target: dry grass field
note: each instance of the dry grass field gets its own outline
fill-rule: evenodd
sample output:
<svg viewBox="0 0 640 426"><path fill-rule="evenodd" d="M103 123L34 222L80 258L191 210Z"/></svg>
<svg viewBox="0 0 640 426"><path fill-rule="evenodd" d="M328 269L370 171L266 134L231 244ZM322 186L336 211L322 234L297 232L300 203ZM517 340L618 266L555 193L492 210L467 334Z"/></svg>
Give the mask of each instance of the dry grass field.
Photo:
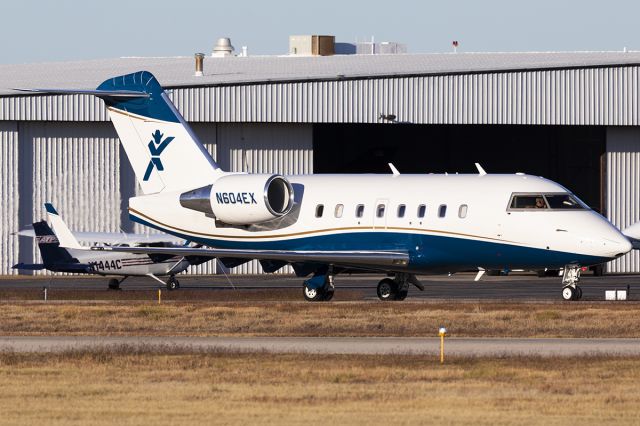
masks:
<svg viewBox="0 0 640 426"><path fill-rule="evenodd" d="M569 424L640 424L640 359L612 358L582 358L578 361L566 358L451 359L444 365L423 357L278 355L259 353L188 353L175 349L168 354L118 348L106 351L57 354L24 354L0 353L0 424L96 425L111 424L191 424L462 424Z"/></svg>
<svg viewBox="0 0 640 426"><path fill-rule="evenodd" d="M7 302L0 304L0 335L170 335L217 336L434 336L440 324L446 326L453 337L640 337L640 305L636 303L618 304L596 303L482 303L460 302L410 303L347 302L314 304L302 302L209 302L197 303L173 302L160 305L152 302L99 302L76 303Z"/></svg>

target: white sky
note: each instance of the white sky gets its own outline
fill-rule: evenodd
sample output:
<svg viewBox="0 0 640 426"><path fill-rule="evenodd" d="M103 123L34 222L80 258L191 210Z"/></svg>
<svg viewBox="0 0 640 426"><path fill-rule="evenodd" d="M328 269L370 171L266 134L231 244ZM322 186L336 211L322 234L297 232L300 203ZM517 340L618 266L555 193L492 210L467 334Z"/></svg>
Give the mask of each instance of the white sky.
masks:
<svg viewBox="0 0 640 426"><path fill-rule="evenodd" d="M350 42L375 36L376 41L395 41L406 43L410 53L450 51L452 40L460 40L460 51L552 51L640 49L640 2L628 0L595 1L559 0L512 1L506 0L410 1L406 0L384 1L377 0L361 1L336 0L306 1L277 0L263 1L229 0L223 1L177 0L3 0L0 4L0 63L23 63L131 56L189 56L196 52L210 53L217 37L230 36L237 52L245 44L251 54L285 54L288 49L288 36L295 34L328 34L336 36L336 41Z"/></svg>

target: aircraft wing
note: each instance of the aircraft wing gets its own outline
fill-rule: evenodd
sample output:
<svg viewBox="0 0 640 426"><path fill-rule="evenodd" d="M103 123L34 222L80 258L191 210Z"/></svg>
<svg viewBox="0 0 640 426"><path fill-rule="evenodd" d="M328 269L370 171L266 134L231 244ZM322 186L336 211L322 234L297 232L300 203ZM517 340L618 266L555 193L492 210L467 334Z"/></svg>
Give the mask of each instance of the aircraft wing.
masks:
<svg viewBox="0 0 640 426"><path fill-rule="evenodd" d="M407 252L399 251L323 251L301 250L263 250L229 249L185 247L92 247L90 250L122 252L142 254L168 254L184 256L199 256L215 258L228 258L284 261L290 263L300 262L330 264L345 266L378 268L401 267L406 266L409 262L409 256Z"/></svg>
<svg viewBox="0 0 640 426"><path fill-rule="evenodd" d="M106 232L71 232L78 241L95 243L116 244L145 244L166 242L176 244L183 244L185 240L168 234L148 234L128 233ZM27 228L14 233L17 235L35 238L35 233L33 228Z"/></svg>

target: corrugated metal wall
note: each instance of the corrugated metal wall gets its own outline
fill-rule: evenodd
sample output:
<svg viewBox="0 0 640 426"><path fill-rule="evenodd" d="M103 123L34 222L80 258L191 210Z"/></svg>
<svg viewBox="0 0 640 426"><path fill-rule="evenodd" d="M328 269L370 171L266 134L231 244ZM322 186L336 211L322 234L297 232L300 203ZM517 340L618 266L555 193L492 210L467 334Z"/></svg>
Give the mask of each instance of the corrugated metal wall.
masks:
<svg viewBox="0 0 640 426"><path fill-rule="evenodd" d="M177 89L171 94L177 106L189 121L243 122L353 123L380 123L380 114L394 114L399 121L420 124L536 124L559 125L638 125L638 67L624 67L428 76L333 81L259 84L254 85Z"/></svg>
<svg viewBox="0 0 640 426"><path fill-rule="evenodd" d="M189 122L220 122L325 123L379 123L381 114L395 114L399 121L420 124L533 124L556 125L639 125L638 102L638 66L523 71L405 77L256 84L172 89L170 97ZM0 120L85 121L103 121L108 119L101 101L90 96L60 96L0 97Z"/></svg>
<svg viewBox="0 0 640 426"><path fill-rule="evenodd" d="M22 159L25 169L21 171L21 178L29 183L22 185L20 203L22 226L45 217L43 203L52 202L72 230L82 231L115 232L121 228L120 216L121 196L119 172L120 168L119 141L113 128L109 123L68 123L30 122L20 124L20 138L21 150L26 158ZM26 262L40 262L39 249L27 239L21 238L21 247L31 247L30 254L21 249L20 258ZM26 168L30 156L31 170Z"/></svg>
<svg viewBox="0 0 640 426"><path fill-rule="evenodd" d="M607 129L607 214L608 218L613 224L622 229L640 221L640 129L634 128L613 127ZM613 273L640 272L640 253L637 249L632 252L608 264L607 271Z"/></svg>
<svg viewBox="0 0 640 426"><path fill-rule="evenodd" d="M16 122L0 122L0 199L2 203L0 210L0 274L11 274L18 273L10 267L18 262L19 255L18 246L18 237L10 235L19 229L19 225L18 166L18 130Z"/></svg>
<svg viewBox="0 0 640 426"><path fill-rule="evenodd" d="M52 96L16 96L0 98L0 120L39 121L108 121L108 115L103 101L94 96L82 95L56 95Z"/></svg>

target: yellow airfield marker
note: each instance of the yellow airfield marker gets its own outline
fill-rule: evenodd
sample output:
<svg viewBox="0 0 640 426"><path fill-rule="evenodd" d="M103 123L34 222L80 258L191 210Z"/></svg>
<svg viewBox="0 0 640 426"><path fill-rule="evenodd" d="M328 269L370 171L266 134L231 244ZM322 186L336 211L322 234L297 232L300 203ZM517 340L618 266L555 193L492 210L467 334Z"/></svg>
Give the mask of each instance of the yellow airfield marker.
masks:
<svg viewBox="0 0 640 426"><path fill-rule="evenodd" d="M444 362L444 339L447 331L445 327L441 326L439 329L440 343L440 363L443 364Z"/></svg>

